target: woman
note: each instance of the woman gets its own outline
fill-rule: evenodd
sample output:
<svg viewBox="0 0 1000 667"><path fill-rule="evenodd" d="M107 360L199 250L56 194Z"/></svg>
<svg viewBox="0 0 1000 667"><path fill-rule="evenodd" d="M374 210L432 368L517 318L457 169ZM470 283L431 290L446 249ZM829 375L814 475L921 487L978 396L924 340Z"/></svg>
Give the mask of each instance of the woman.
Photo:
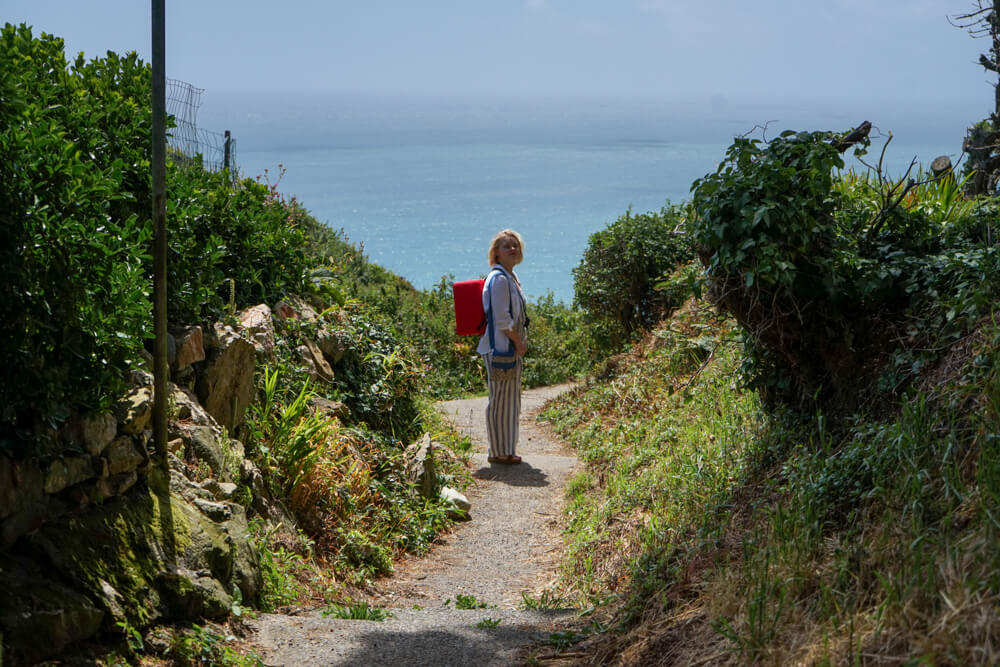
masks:
<svg viewBox="0 0 1000 667"><path fill-rule="evenodd" d="M515 453L518 436L522 358L526 351L526 325L525 301L521 285L512 268L523 260L523 240L515 230L505 229L494 236L487 255L491 268L484 285L482 296L484 310L488 312L487 328L478 345L477 352L483 355L486 367L489 393L486 415L489 449L488 459L489 463L518 464L522 460Z"/></svg>

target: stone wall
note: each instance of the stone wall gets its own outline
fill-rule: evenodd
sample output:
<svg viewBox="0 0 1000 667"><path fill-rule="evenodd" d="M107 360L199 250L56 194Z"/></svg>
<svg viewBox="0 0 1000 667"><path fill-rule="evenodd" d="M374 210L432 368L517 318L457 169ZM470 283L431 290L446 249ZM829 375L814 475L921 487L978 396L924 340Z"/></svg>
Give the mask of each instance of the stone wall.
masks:
<svg viewBox="0 0 1000 667"><path fill-rule="evenodd" d="M59 654L71 643L105 631L117 632L120 621L140 629L157 620L225 616L237 602L255 604L262 580L255 550L251 546L245 508L236 496L248 498L262 491L261 475L232 434L238 433L255 394L254 371L257 359L273 356L274 336L270 307L259 306L239 314L237 325L215 324L205 331L196 326L171 331L169 418L170 491L157 493L147 481L151 471L153 376L145 371L134 371L131 391L108 413L70 418L62 428L39 431L30 458L16 459L0 454L0 652L8 664L31 664Z"/></svg>

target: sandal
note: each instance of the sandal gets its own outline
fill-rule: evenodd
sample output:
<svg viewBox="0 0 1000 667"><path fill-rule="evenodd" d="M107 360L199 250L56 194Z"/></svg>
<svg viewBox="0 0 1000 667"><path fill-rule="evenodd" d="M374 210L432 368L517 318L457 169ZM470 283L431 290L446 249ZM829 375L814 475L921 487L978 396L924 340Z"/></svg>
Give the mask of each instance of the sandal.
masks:
<svg viewBox="0 0 1000 667"><path fill-rule="evenodd" d="M491 456L487 459L489 463L512 464L519 464L522 460L520 456L514 455L508 455L506 456L501 456L495 457Z"/></svg>

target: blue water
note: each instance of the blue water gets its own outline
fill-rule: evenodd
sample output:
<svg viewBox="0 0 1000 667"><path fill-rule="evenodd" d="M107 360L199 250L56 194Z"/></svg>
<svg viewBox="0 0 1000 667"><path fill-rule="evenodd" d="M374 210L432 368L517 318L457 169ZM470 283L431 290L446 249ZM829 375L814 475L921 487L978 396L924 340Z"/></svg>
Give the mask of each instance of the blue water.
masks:
<svg viewBox="0 0 1000 667"><path fill-rule="evenodd" d="M207 95L198 124L211 130L231 129L237 142L236 163L244 176L280 179L280 192L297 198L318 218L362 246L370 259L403 276L418 288L431 288L447 275L460 280L485 275L487 245L495 232L510 226L525 238L525 260L517 270L531 298L549 293L567 303L573 299L572 269L578 265L589 236L627 212L657 211L669 201L679 202L689 198L691 181L715 169L732 139L775 116L767 106L717 109L653 102L614 102L587 100L509 100L318 96L273 100L259 95ZM914 156L925 165L942 153L957 161L965 121L962 109L916 117L904 109L882 115L892 122L876 124L896 134L886 158L891 172L902 173ZM859 114L805 105L784 111L787 122L769 126L769 137L785 127L800 129L848 129L865 118Z"/></svg>

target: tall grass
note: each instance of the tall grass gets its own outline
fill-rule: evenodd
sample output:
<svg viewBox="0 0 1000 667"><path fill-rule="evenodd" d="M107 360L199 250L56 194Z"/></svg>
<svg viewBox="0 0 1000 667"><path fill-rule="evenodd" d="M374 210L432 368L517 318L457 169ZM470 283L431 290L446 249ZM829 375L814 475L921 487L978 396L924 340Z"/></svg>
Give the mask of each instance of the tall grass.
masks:
<svg viewBox="0 0 1000 667"><path fill-rule="evenodd" d="M591 645L593 660L640 665L648 661L787 664L997 664L1000 633L1000 524L997 520L1000 478L1000 326L989 316L967 339L942 356L894 412L829 423L824 415L763 413L753 394L742 393L731 383L740 355L725 324L711 323L690 305L622 361L606 383L593 384L564 400L546 413L579 451L588 468L570 484L569 522L570 552L563 584L580 598L617 592L619 627ZM693 340L711 341L708 355Z"/></svg>

